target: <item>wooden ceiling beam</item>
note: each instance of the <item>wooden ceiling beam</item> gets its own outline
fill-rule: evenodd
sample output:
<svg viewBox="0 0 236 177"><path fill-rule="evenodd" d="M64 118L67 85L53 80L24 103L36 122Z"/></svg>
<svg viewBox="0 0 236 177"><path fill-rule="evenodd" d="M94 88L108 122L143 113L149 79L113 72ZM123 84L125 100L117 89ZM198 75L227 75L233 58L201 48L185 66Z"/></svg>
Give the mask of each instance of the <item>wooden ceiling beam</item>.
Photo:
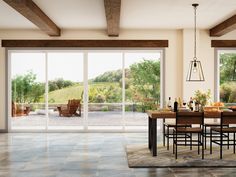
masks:
<svg viewBox="0 0 236 177"><path fill-rule="evenodd" d="M233 16L219 24L214 27L210 29L210 36L215 37L219 37L236 29L236 15Z"/></svg>
<svg viewBox="0 0 236 177"><path fill-rule="evenodd" d="M104 0L105 11L107 24L107 30L108 36L118 37L119 36L120 20L121 1L122 0Z"/></svg>
<svg viewBox="0 0 236 177"><path fill-rule="evenodd" d="M211 43L211 47L215 47L218 48L216 47L221 48L235 48L236 46L236 40L212 40Z"/></svg>
<svg viewBox="0 0 236 177"><path fill-rule="evenodd" d="M166 47L168 47L168 40L2 40L2 47L30 47L58 47L81 47L79 48L86 47L99 48L108 47L112 47L117 48L115 47L123 48L121 47L128 48L136 48L134 47L143 48L152 48L156 49Z"/></svg>
<svg viewBox="0 0 236 177"><path fill-rule="evenodd" d="M31 0L4 0L6 3L29 20L33 23L39 28L50 36L60 36L60 29L35 3Z"/></svg>

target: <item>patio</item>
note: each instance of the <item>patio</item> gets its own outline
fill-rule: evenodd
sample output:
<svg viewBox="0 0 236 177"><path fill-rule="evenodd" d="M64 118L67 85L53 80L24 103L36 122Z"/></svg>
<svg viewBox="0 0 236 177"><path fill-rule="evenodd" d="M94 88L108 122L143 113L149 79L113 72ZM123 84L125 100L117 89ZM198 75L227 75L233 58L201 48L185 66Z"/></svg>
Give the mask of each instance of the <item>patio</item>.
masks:
<svg viewBox="0 0 236 177"><path fill-rule="evenodd" d="M101 111L94 111L88 113L88 125L93 126L122 126L123 122L122 121L122 112L120 111L109 111L105 112ZM37 112L30 112L29 116L13 117L12 116L11 122L13 129L15 128L28 127L42 127L46 125L46 123L47 119L45 115L36 113ZM81 117L60 117L58 112L56 111L52 111L54 112L49 112L49 116L48 125L51 126L83 126L84 124L84 115L83 111ZM147 122L146 113L134 112L125 112L124 119L125 117L124 121L125 125L130 126L147 126Z"/></svg>

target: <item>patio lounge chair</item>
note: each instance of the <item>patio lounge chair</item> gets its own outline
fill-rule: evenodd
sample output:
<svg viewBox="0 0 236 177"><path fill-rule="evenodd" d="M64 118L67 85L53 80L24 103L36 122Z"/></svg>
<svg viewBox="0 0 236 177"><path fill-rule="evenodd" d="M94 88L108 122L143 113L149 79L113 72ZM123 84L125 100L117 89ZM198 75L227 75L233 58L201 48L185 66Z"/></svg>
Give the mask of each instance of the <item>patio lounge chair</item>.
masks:
<svg viewBox="0 0 236 177"><path fill-rule="evenodd" d="M28 116L30 111L30 107L28 106L24 106L20 107L14 102L12 102L12 117L23 116Z"/></svg>
<svg viewBox="0 0 236 177"><path fill-rule="evenodd" d="M78 99L71 99L73 100L68 100L68 103L66 107L60 106L57 107L57 108L59 112L59 116L61 116L70 117L74 115L77 116L81 116L81 107L80 100ZM79 113L77 113L77 110L79 110Z"/></svg>

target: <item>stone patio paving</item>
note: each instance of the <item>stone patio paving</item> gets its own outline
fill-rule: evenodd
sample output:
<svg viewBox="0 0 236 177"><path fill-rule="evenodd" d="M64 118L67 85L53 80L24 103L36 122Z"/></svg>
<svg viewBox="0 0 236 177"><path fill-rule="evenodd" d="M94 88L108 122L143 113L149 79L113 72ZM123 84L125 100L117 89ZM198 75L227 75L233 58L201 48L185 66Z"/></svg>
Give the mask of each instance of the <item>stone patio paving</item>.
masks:
<svg viewBox="0 0 236 177"><path fill-rule="evenodd" d="M105 112L99 111L95 111L93 112L89 112L88 115L88 125L101 126L121 126L122 124L122 112L116 111L111 111ZM14 117L11 119L12 127L24 127L45 126L46 124L46 116L42 114L41 115L36 113L37 112L31 112L28 116ZM84 115L82 111L82 117L59 117L59 115L57 111L49 113L49 126L83 126L84 122ZM130 126L147 126L147 117L146 113L134 112L125 112L125 125Z"/></svg>

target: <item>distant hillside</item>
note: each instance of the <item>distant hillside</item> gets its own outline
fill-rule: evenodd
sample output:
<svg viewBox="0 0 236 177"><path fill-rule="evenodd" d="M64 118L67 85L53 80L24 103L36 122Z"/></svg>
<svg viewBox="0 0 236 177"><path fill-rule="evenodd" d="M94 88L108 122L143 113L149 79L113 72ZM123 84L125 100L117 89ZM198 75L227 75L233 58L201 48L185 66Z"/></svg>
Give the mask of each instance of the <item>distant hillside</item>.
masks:
<svg viewBox="0 0 236 177"><path fill-rule="evenodd" d="M70 99L81 99L82 94L83 90L83 86L79 84L76 85L68 87L53 91L49 92L48 97L49 95L48 101L49 99L49 103L68 103L66 102Z"/></svg>
<svg viewBox="0 0 236 177"><path fill-rule="evenodd" d="M64 88L57 90L49 92L48 97L49 95L49 103L67 103L69 99L81 99L83 96L83 87L81 84L77 84L66 88ZM100 89L104 90L104 86L106 88L114 87L116 88L118 87L119 89L119 84L117 83L113 83L105 82L107 83L101 82L97 83L91 83L89 84L89 88L93 90L94 92L94 88L96 90L100 90Z"/></svg>
<svg viewBox="0 0 236 177"><path fill-rule="evenodd" d="M98 76L91 80L94 82L119 82L121 80L122 76L122 70L120 69L121 70L116 70L104 72L104 73Z"/></svg>

